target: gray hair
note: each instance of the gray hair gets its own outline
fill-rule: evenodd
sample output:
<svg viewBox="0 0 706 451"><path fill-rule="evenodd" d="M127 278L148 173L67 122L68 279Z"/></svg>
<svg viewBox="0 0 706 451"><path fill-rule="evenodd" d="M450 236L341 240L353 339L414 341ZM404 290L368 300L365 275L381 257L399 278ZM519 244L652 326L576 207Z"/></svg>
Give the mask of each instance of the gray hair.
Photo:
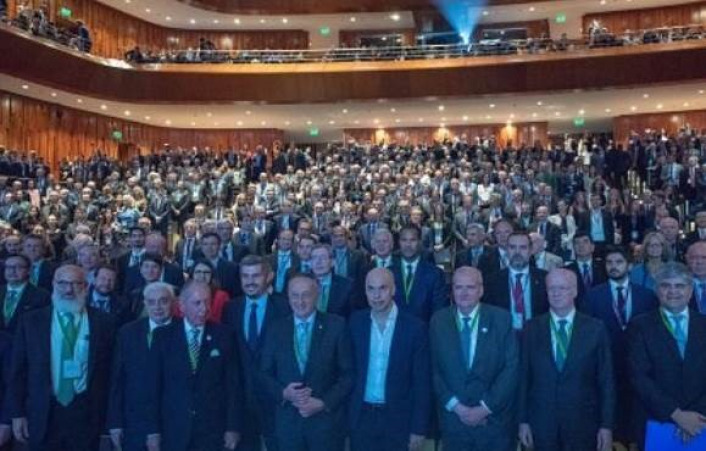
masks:
<svg viewBox="0 0 706 451"><path fill-rule="evenodd" d="M667 279L674 278L679 278L688 284L692 284L692 275L686 265L676 262L669 262L663 264L653 275L657 286Z"/></svg>
<svg viewBox="0 0 706 451"><path fill-rule="evenodd" d="M387 227L379 227L375 232L372 238L373 241L384 235L390 237L388 238L393 239L393 235Z"/></svg>
<svg viewBox="0 0 706 451"><path fill-rule="evenodd" d="M175 293L174 289L172 285L161 281L158 281L150 283L145 286L142 293L144 298L148 298L156 292L162 291L166 291L171 299L175 299Z"/></svg>

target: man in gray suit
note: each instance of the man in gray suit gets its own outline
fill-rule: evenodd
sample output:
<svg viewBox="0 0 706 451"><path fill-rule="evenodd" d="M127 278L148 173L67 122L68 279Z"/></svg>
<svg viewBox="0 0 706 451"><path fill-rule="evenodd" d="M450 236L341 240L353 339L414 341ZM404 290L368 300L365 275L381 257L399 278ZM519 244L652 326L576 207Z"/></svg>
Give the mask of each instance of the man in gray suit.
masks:
<svg viewBox="0 0 706 451"><path fill-rule="evenodd" d="M494 306L479 303L483 293L483 281L481 273L473 267L461 267L455 271L452 283L454 304L439 311L432 317L430 328L433 380L440 416L440 424L444 449L459 451L483 450L508 451L515 449L513 413L519 374L519 349L509 312Z"/></svg>

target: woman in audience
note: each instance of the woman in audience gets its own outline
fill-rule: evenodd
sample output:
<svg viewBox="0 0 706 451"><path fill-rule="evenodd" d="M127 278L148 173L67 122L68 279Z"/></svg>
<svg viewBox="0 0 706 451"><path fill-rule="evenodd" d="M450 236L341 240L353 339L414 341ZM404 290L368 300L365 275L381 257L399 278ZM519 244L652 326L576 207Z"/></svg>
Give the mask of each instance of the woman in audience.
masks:
<svg viewBox="0 0 706 451"><path fill-rule="evenodd" d="M211 310L208 319L213 322L220 323L224 305L229 301L229 297L228 293L220 288L220 283L214 275L215 269L208 260L202 259L196 262L189 270L189 279L205 283L211 286L212 296ZM231 277L239 277L239 274L232 274ZM182 317L182 313L178 310L177 314Z"/></svg>
<svg viewBox="0 0 706 451"><path fill-rule="evenodd" d="M649 289L655 291L655 280L653 276L666 260L667 252L666 240L660 232L651 232L646 235L642 244L644 262L634 266L630 273L630 281Z"/></svg>

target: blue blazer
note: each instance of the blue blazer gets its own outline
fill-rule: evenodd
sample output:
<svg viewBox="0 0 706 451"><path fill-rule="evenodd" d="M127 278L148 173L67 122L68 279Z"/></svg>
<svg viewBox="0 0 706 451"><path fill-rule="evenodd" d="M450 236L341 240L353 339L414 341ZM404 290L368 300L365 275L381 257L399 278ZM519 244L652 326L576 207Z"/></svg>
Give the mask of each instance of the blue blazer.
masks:
<svg viewBox="0 0 706 451"><path fill-rule="evenodd" d="M207 323L204 329L196 373L192 371L188 353L188 345L183 320L174 320L170 326L157 329L152 340L156 355L147 372L149 399L146 405L150 417L148 421L149 433L161 432L163 449L173 451L186 451L193 440L205 449L222 449L223 437L226 431L241 432L242 389L240 385L234 336L229 329L218 324Z"/></svg>
<svg viewBox="0 0 706 451"><path fill-rule="evenodd" d="M8 389L8 383L10 363L12 337L9 332L0 331L0 424L11 424L11 419L6 415L5 402L6 396Z"/></svg>
<svg viewBox="0 0 706 451"><path fill-rule="evenodd" d="M386 424L386 428L390 434L409 436L409 434L428 435L432 404L430 356L426 326L422 321L408 313L400 311L397 318L391 344L385 384L385 403L394 414L390 416L391 422ZM350 319L349 326L351 331L355 369L355 383L350 402L350 427L356 430L364 400L369 361L372 320L369 309L355 312Z"/></svg>
<svg viewBox="0 0 706 451"><path fill-rule="evenodd" d="M394 275L396 288L395 293L395 301L400 310L410 313L428 323L435 312L449 305L449 300L443 272L438 267L425 261L420 257L417 265L408 299L406 299L404 285L404 272L403 268L404 262L401 258L395 260L392 270Z"/></svg>
<svg viewBox="0 0 706 451"><path fill-rule="evenodd" d="M107 429L123 429L123 450L128 451L142 451L145 446L145 442L148 431L145 403L149 396L146 391L148 386L145 382L145 369L149 367L154 354L148 345L149 319L143 318L125 325L119 331L113 358L113 363L107 415Z"/></svg>

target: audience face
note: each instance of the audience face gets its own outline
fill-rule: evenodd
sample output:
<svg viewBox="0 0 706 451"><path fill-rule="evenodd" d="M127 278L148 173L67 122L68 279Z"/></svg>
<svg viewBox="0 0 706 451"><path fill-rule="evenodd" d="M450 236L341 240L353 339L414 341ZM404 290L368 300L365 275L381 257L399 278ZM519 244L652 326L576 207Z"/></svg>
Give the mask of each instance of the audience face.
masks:
<svg viewBox="0 0 706 451"><path fill-rule="evenodd" d="M578 293L577 286L577 280L574 273L565 269L553 269L546 277L546 286L549 304L552 311L562 316L570 312L574 307L574 301Z"/></svg>
<svg viewBox="0 0 706 451"><path fill-rule="evenodd" d="M317 248L311 252L311 267L312 271L315 276L320 277L330 274L333 266L332 258L327 248Z"/></svg>
<svg viewBox="0 0 706 451"><path fill-rule="evenodd" d="M213 272L211 268L207 265L202 263L197 263L193 269L193 280L210 285L212 281L213 276Z"/></svg>
<svg viewBox="0 0 706 451"><path fill-rule="evenodd" d="M468 242L468 247L475 247L480 246L484 243L485 235L482 229L478 227L469 227L467 229L466 238Z"/></svg>
<svg viewBox="0 0 706 451"><path fill-rule="evenodd" d="M246 296L250 298L258 298L266 293L271 283L272 276L265 266L266 265L256 265L240 266L240 276L242 289Z"/></svg>
<svg viewBox="0 0 706 451"><path fill-rule="evenodd" d="M158 255L163 258L166 254L167 243L165 238L158 234L153 233L148 236L145 240L144 248L147 253Z"/></svg>
<svg viewBox="0 0 706 451"><path fill-rule="evenodd" d="M294 277L288 284L287 292L290 306L295 317L302 319L308 319L315 311L319 293L317 282L311 278L305 277Z"/></svg>
<svg viewBox="0 0 706 451"><path fill-rule="evenodd" d="M8 284L13 285L23 284L29 280L29 267L23 258L10 256L5 260L4 271L5 278Z"/></svg>
<svg viewBox="0 0 706 451"><path fill-rule="evenodd" d="M33 262L37 262L44 258L44 243L40 239L32 238L26 238L22 246L23 250L23 254Z"/></svg>
<svg viewBox="0 0 706 451"><path fill-rule="evenodd" d="M505 222L501 222L495 225L494 232L495 239L499 247L506 248L508 243L508 237L512 234L513 230L512 226Z"/></svg>
<svg viewBox="0 0 706 451"><path fill-rule="evenodd" d="M647 237L643 242L643 246L645 254L647 259L652 259L661 260L664 253L664 237L653 236L651 237Z"/></svg>
<svg viewBox="0 0 706 451"><path fill-rule="evenodd" d="M132 229L129 235L129 244L132 249L143 249L145 242L145 234L143 230L137 229Z"/></svg>
<svg viewBox="0 0 706 451"><path fill-rule="evenodd" d="M234 228L232 224L228 221L222 221L217 224L217 233L221 239L222 243L226 243L232 240Z"/></svg>
<svg viewBox="0 0 706 451"><path fill-rule="evenodd" d="M97 271L93 283L95 291L103 295L107 295L113 292L115 286L116 278L116 274L113 270L106 268L102 268Z"/></svg>
<svg viewBox="0 0 706 451"><path fill-rule="evenodd" d="M605 258L606 272L609 278L614 281L623 281L627 279L629 268L629 264L626 258L621 253L616 252L612 253L608 253Z"/></svg>
<svg viewBox="0 0 706 451"><path fill-rule="evenodd" d="M158 281L161 277L162 267L154 261L148 260L144 260L140 266L140 272L142 276L147 283Z"/></svg>
<svg viewBox="0 0 706 451"><path fill-rule="evenodd" d="M466 315L470 314L480 301L484 292L483 287L483 282L481 274L476 268L464 267L456 270L452 280L452 289L453 299L455 304L462 314Z"/></svg>
<svg viewBox="0 0 706 451"><path fill-rule="evenodd" d="M395 286L392 274L388 269L377 268L370 271L366 278L365 290L369 306L374 313L383 314L389 312L392 308L394 301Z"/></svg>
<svg viewBox="0 0 706 451"><path fill-rule="evenodd" d="M220 243L217 237L211 236L207 236L209 237L202 238L200 244L200 248L204 256L205 257L210 260L214 260L218 258L218 256L220 249Z"/></svg>
<svg viewBox="0 0 706 451"><path fill-rule="evenodd" d="M292 232L288 230L280 232L277 242L277 246L278 250L285 252L290 251L292 247L293 243L294 236Z"/></svg>
<svg viewBox="0 0 706 451"><path fill-rule="evenodd" d="M11 255L15 255L20 253L22 249L22 244L21 240L19 236L10 236L6 238L4 243L7 253Z"/></svg>
<svg viewBox="0 0 706 451"><path fill-rule="evenodd" d="M594 245L589 237L585 236L581 236L583 237L578 237L573 240L574 245L574 249L576 256L577 260L583 261L592 259L593 254L594 250Z"/></svg>
<svg viewBox="0 0 706 451"><path fill-rule="evenodd" d="M182 293L180 297L180 308L185 318L191 326L198 327L204 326L210 313L211 305L211 291L208 285L202 283L194 282L193 285L189 285Z"/></svg>
<svg viewBox="0 0 706 451"><path fill-rule="evenodd" d="M693 291L693 281L686 280L681 277L670 277L658 282L656 290L661 306L666 310L673 313L680 313L687 308Z"/></svg>
<svg viewBox="0 0 706 451"><path fill-rule="evenodd" d="M334 248L339 249L345 249L348 245L346 232L343 227L338 226L333 229L331 235L331 243Z"/></svg>
<svg viewBox="0 0 706 451"><path fill-rule="evenodd" d="M686 256L686 261L689 269L695 277L700 280L706 280L706 242L696 242L688 248Z"/></svg>
<svg viewBox="0 0 706 451"><path fill-rule="evenodd" d="M77 259L80 266L84 268L84 270L89 271L96 268L100 263L100 256L98 247L88 246L82 246L78 252Z"/></svg>
<svg viewBox="0 0 706 451"><path fill-rule="evenodd" d="M75 313L82 311L85 306L86 298L86 290L85 273L80 267L72 265L65 265L58 268L54 274L53 283L52 301L57 310L62 311L67 311Z"/></svg>
<svg viewBox="0 0 706 451"><path fill-rule="evenodd" d="M509 265L512 269L518 270L522 270L529 265L531 243L528 236L524 235L512 235L508 240L507 249Z"/></svg>
<svg viewBox="0 0 706 451"><path fill-rule="evenodd" d="M401 232L399 239L400 252L403 258L410 260L415 259L418 255L419 250L420 246L420 241L417 233L412 230L406 229Z"/></svg>
<svg viewBox="0 0 706 451"><path fill-rule="evenodd" d="M376 234L372 241L372 246L374 251L376 255L380 257L385 258L391 254L393 247L393 242L391 234L385 233Z"/></svg>
<svg viewBox="0 0 706 451"><path fill-rule="evenodd" d="M659 222L659 229L666 239L667 243L675 243L677 239L679 232L679 225L677 220L673 218L669 217L664 217Z"/></svg>
<svg viewBox="0 0 706 451"><path fill-rule="evenodd" d="M314 241L310 238L301 237L299 242L297 246L297 254L302 261L308 261L311 259L311 255L314 244Z"/></svg>

